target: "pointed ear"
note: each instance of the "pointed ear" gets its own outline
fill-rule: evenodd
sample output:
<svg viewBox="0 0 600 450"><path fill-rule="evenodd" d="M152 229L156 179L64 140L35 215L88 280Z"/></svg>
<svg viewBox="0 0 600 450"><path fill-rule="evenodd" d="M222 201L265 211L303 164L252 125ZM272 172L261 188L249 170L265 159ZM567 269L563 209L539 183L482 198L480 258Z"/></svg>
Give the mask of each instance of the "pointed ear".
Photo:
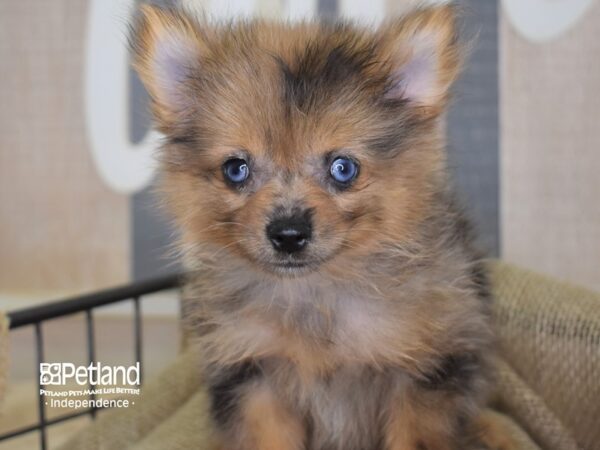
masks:
<svg viewBox="0 0 600 450"><path fill-rule="evenodd" d="M462 47L457 36L455 7L446 5L419 9L395 21L382 26L380 31L383 59L389 63L390 86L386 96L390 98L407 101L411 104L422 107L431 112L441 111L447 100L450 87L458 75L462 60Z"/></svg>
<svg viewBox="0 0 600 450"><path fill-rule="evenodd" d="M198 24L184 12L179 10L166 10L153 6L143 5L131 31L130 41L133 57L133 65L153 100L154 112L159 120L168 123L192 105L189 85L194 73L201 68L201 58L205 50Z"/></svg>

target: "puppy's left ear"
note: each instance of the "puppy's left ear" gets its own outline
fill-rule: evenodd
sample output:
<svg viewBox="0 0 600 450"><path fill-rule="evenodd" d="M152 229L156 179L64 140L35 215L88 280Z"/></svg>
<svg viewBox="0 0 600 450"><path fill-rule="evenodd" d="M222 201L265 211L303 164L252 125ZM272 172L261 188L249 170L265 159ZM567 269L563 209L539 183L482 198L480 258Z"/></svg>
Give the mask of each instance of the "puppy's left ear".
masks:
<svg viewBox="0 0 600 450"><path fill-rule="evenodd" d="M459 73L463 57L463 49L457 35L456 14L455 7L447 5L419 9L392 22L382 25L379 31L381 57L388 65L389 75L389 88L386 94L387 98L406 101L427 115L435 115L442 111L448 100L449 90Z"/></svg>
<svg viewBox="0 0 600 450"><path fill-rule="evenodd" d="M132 27L130 39L134 66L152 99L154 113L160 124L168 126L189 109L194 103L192 83L195 74L202 69L202 58L207 52L204 36L199 30L200 26L195 19L182 10L172 10L143 5Z"/></svg>

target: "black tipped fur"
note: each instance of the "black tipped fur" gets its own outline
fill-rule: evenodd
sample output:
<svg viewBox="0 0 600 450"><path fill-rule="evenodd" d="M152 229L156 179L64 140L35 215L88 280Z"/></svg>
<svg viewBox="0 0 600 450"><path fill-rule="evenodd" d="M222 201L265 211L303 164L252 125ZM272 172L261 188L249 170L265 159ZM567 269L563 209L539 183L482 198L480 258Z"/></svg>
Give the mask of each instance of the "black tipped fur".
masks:
<svg viewBox="0 0 600 450"><path fill-rule="evenodd" d="M472 389L472 385L475 378L482 370L481 363L481 359L477 354L465 353L463 354L454 354L448 355L442 358L434 369L428 373L424 374L424 377L416 380L417 384L424 389L433 390L461 391L468 392Z"/></svg>
<svg viewBox="0 0 600 450"><path fill-rule="evenodd" d="M294 105L305 112L321 102L324 96L330 96L340 92L347 85L358 82L362 85L381 85L382 91L385 84L385 78L377 78L365 79L364 75L367 68L376 62L373 58L375 47L371 44L360 44L352 40L348 40L342 43L333 44L336 29L343 29L345 25L338 25L332 33L324 36L321 40L309 44L296 59L297 63L293 68L288 65L282 60L278 60L283 77L285 100L287 104Z"/></svg>
<svg viewBox="0 0 600 450"><path fill-rule="evenodd" d="M217 424L223 425L229 422L235 414L239 402L241 386L256 378L260 375L260 368L258 364L250 360L239 365L220 370L214 380L209 387L209 391L211 398L211 412Z"/></svg>

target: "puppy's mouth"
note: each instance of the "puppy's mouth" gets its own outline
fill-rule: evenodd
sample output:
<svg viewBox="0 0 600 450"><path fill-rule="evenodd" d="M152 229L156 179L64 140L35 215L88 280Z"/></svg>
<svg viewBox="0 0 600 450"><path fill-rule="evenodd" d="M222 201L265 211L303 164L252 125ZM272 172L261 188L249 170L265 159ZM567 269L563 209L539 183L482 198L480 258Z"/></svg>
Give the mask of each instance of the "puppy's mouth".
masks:
<svg viewBox="0 0 600 450"><path fill-rule="evenodd" d="M324 249L306 249L310 251L301 252L297 254L285 255L278 254L264 255L253 260L265 271L279 276L288 277L297 277L311 274L322 269L323 265L335 257L340 251L335 251L325 252Z"/></svg>
<svg viewBox="0 0 600 450"><path fill-rule="evenodd" d="M287 262L273 263L273 266L280 268L288 269L301 268L308 267L309 263L308 262L298 261L289 261Z"/></svg>
<svg viewBox="0 0 600 450"><path fill-rule="evenodd" d="M263 267L270 272L280 276L290 277L300 276L317 270L320 264L316 261L304 260L288 260L284 261L272 261L264 263Z"/></svg>

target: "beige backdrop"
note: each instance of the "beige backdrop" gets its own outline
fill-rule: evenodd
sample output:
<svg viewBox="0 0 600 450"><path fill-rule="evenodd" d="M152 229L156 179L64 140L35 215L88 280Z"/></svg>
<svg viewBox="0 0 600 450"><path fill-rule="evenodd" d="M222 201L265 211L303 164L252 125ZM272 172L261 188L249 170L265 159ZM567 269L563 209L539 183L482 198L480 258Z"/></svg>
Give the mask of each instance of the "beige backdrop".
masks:
<svg viewBox="0 0 600 450"><path fill-rule="evenodd" d="M45 297L54 291L59 293L93 289L126 281L129 273L129 211L127 198L112 192L102 184L93 165L84 132L82 87L84 44L87 2L83 0L2 0L0 4L0 192L0 280L1 294L9 296L16 290L27 295L43 288Z"/></svg>
<svg viewBox="0 0 600 450"><path fill-rule="evenodd" d="M596 1L584 18L568 31L550 42L538 44L529 42L518 34L504 16L501 21L501 102L501 185L502 255L507 260L592 287L600 290L600 2Z"/></svg>

